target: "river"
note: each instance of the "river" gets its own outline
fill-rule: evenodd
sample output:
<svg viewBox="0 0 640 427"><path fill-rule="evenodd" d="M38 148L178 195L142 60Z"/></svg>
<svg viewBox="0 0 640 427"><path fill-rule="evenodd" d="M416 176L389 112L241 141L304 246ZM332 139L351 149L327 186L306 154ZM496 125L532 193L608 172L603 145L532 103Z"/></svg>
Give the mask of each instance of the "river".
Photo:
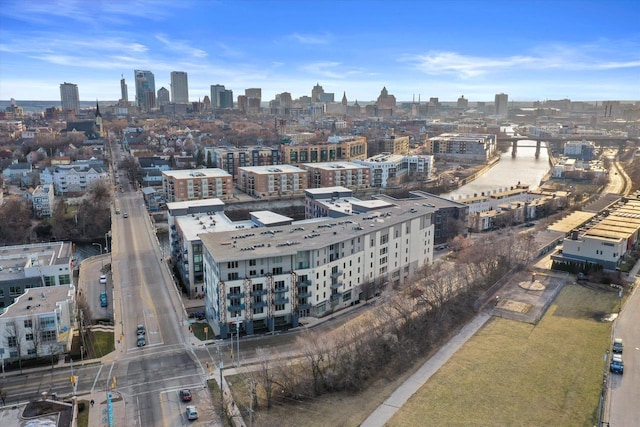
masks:
<svg viewBox="0 0 640 427"><path fill-rule="evenodd" d="M502 154L499 161L489 170L473 181L451 192L442 195L443 197L457 199L462 197L493 193L507 189L520 183L529 185L532 190L538 189L541 181L550 170L549 158L547 148L547 143L543 142L540 152L539 159L535 157L535 141L523 139L518 142L517 155L513 158L510 150Z"/></svg>

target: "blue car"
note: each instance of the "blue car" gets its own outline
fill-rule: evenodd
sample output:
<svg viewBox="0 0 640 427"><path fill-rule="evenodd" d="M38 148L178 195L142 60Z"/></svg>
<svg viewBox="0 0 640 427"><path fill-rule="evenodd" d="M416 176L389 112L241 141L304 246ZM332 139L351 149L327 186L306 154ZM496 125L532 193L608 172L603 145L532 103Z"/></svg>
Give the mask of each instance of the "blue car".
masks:
<svg viewBox="0 0 640 427"><path fill-rule="evenodd" d="M108 306L107 293L104 291L103 290L100 294L100 303L101 307L106 307Z"/></svg>

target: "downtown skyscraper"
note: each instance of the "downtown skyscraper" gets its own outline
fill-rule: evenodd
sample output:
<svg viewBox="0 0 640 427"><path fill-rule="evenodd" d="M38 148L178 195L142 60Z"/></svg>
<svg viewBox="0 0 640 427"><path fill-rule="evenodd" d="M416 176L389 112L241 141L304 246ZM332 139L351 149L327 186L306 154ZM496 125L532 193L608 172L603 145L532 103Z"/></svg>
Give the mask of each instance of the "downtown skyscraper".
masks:
<svg viewBox="0 0 640 427"><path fill-rule="evenodd" d="M61 103L63 111L74 111L76 114L79 113L80 107L80 102L79 98L78 85L66 82L60 85Z"/></svg>
<svg viewBox="0 0 640 427"><path fill-rule="evenodd" d="M186 104L189 102L188 91L188 80L187 73L182 71L172 71L170 77L171 75L171 102L179 104Z"/></svg>
<svg viewBox="0 0 640 427"><path fill-rule="evenodd" d="M144 70L134 70L136 93L136 100L138 108L143 111L148 111L156 107L156 100L155 79L152 72Z"/></svg>

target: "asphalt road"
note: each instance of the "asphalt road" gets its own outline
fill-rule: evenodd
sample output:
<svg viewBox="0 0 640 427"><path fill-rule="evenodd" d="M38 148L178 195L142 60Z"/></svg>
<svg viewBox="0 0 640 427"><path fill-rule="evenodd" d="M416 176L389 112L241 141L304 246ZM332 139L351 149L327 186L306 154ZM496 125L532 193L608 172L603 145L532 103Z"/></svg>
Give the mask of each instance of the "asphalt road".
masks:
<svg viewBox="0 0 640 427"><path fill-rule="evenodd" d="M622 338L624 345L623 355L624 375L609 374L609 394L608 399L609 403L607 420L606 416L603 421L608 422L610 426L640 426L640 408L638 404L640 400L640 346L640 307L640 293L637 288L640 284L640 279L636 278L636 286L634 291L627 301L623 310L616 322L613 332L614 337Z"/></svg>

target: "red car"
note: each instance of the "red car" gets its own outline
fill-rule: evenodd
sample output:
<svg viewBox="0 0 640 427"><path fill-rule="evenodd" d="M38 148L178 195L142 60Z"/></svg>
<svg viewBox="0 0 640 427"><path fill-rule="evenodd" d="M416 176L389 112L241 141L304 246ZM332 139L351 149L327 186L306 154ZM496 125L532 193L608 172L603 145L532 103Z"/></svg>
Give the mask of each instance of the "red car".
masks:
<svg viewBox="0 0 640 427"><path fill-rule="evenodd" d="M190 391L191 390L185 389L179 391L180 398L183 402L187 402L192 400L192 395Z"/></svg>

